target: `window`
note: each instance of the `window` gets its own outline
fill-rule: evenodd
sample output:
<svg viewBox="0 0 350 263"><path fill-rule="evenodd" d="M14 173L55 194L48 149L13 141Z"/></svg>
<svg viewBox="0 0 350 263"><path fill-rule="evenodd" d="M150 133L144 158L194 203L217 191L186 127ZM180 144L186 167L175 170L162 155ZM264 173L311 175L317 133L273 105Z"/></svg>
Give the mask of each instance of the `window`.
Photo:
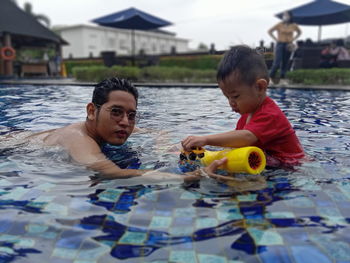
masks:
<svg viewBox="0 0 350 263"><path fill-rule="evenodd" d="M115 38L109 38L108 40L108 44L110 48L114 48L116 46L116 42Z"/></svg>

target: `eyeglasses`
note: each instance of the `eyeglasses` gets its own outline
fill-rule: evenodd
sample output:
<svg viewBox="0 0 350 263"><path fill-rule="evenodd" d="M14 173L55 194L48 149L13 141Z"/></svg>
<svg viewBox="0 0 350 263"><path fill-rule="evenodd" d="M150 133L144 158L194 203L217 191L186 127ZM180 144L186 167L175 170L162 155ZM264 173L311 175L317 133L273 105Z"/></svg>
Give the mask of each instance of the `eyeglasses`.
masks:
<svg viewBox="0 0 350 263"><path fill-rule="evenodd" d="M140 114L138 112L134 111L127 112L121 107L111 106L113 107L108 108L104 108L105 110L110 112L110 114L111 118L117 122L121 121L126 113L128 121L128 122L133 124L138 122L140 118ZM102 108L102 105L95 104L96 107L98 108Z"/></svg>

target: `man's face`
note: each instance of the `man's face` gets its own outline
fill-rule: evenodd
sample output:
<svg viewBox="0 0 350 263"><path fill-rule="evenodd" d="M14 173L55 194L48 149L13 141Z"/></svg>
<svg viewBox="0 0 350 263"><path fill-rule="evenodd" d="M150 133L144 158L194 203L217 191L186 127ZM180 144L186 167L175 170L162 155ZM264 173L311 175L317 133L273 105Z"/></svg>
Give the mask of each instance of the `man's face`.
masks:
<svg viewBox="0 0 350 263"><path fill-rule="evenodd" d="M225 96L228 100L232 110L240 114L252 113L256 111L262 102L265 97L265 90L261 90L256 84L250 86L237 80L237 74L231 72L230 76L225 79L225 81L220 81L219 86Z"/></svg>
<svg viewBox="0 0 350 263"><path fill-rule="evenodd" d="M126 142L126 141L132 132L135 126L136 105L136 101L133 95L127 92L123 91L114 91L110 92L108 101L104 104L100 106L99 111L96 111L97 116L96 121L96 130L99 136L106 142L113 145L120 145Z"/></svg>

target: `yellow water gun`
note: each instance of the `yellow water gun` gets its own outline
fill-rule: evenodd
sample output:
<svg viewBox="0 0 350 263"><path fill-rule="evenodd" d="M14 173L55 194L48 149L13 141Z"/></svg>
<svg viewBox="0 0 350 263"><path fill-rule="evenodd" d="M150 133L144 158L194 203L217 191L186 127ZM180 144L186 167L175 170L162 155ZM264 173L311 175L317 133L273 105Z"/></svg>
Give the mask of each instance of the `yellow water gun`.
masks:
<svg viewBox="0 0 350 263"><path fill-rule="evenodd" d="M232 149L227 149L219 151L210 151L200 147L196 147L189 152L183 150L180 155L180 160L184 161L189 160L193 161L199 159L201 163L205 166L210 165L213 161L221 159L227 157L227 162L223 165L218 168L231 173L241 173L258 174L262 172L265 168L266 164L266 158L264 152L259 148L254 146L245 147Z"/></svg>

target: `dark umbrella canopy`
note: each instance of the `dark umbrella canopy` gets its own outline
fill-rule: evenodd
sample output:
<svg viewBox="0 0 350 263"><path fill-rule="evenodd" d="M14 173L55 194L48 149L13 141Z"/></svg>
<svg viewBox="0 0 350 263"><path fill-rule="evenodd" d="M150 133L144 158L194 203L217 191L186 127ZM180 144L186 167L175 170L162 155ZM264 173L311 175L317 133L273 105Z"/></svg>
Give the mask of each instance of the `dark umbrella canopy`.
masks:
<svg viewBox="0 0 350 263"><path fill-rule="evenodd" d="M316 0L311 2L292 9L286 11L291 12L293 17L293 22L297 23L301 25L330 25L343 23L350 22L350 6L345 4L340 3L329 0ZM276 15L277 17L282 18L283 12Z"/></svg>
<svg viewBox="0 0 350 263"><path fill-rule="evenodd" d="M148 30L166 26L171 25L172 23L162 19L146 13L135 8L130 8L125 10L95 19L92 22L105 26L117 28L129 29L138 30Z"/></svg>
<svg viewBox="0 0 350 263"><path fill-rule="evenodd" d="M131 39L131 46L132 64L135 64L134 58L135 52L135 37L134 30L148 30L155 29L166 26L171 25L172 23L139 10L135 8L131 8L124 10L105 16L92 20L92 22L104 26L115 28L129 29L132 30Z"/></svg>

